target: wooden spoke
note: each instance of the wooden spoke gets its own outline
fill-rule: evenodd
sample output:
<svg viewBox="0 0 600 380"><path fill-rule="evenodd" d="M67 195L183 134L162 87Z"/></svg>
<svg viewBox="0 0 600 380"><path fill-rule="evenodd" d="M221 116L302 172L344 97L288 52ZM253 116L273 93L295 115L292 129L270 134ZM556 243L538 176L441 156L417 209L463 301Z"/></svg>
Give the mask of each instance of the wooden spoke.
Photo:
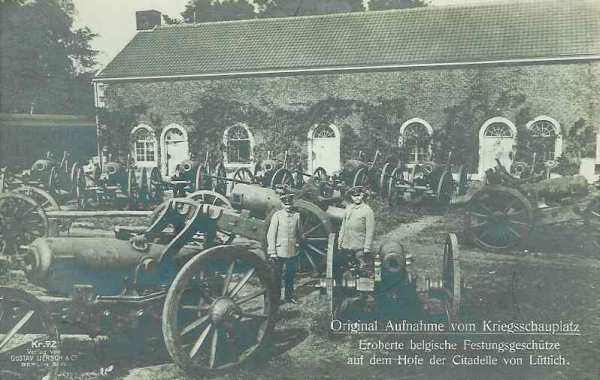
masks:
<svg viewBox="0 0 600 380"><path fill-rule="evenodd" d="M241 312L243 313L240 313L240 318L255 319L264 319L268 318L268 316L263 314L258 314L245 312Z"/></svg>
<svg viewBox="0 0 600 380"><path fill-rule="evenodd" d="M190 358L192 358L197 354L204 342L207 336L211 330L212 328L212 324L209 324L203 331L196 341L191 350L189 354Z"/></svg>
<svg viewBox="0 0 600 380"><path fill-rule="evenodd" d="M304 257L307 259L314 273L319 271L319 268L315 261L307 250L303 250Z"/></svg>
<svg viewBox="0 0 600 380"><path fill-rule="evenodd" d="M318 248L311 244L307 244L307 246L315 252L324 257L325 255L326 257L326 253L322 251Z"/></svg>
<svg viewBox="0 0 600 380"><path fill-rule="evenodd" d="M209 313L203 317L189 324L184 328L182 330L180 333L181 337L182 336L190 332L194 329L200 326L206 322L210 317Z"/></svg>
<svg viewBox="0 0 600 380"><path fill-rule="evenodd" d="M213 332L210 354L210 359L209 364L210 368L214 368L216 360L217 348L219 336L219 329L215 328Z"/></svg>
<svg viewBox="0 0 600 380"><path fill-rule="evenodd" d="M235 260L230 263L227 272L225 279L225 282L223 288L222 295L226 295L228 292L230 283L233 275L233 271L235 266Z"/></svg>
<svg viewBox="0 0 600 380"><path fill-rule="evenodd" d="M34 312L33 310L30 310L21 318L5 336L1 343L0 344L0 352L2 349L12 338L30 319L33 316Z"/></svg>
<svg viewBox="0 0 600 380"><path fill-rule="evenodd" d="M241 298L237 300L234 299L234 301L238 306L248 302L256 298L265 294L266 294L266 290L264 289L260 289Z"/></svg>
<svg viewBox="0 0 600 380"><path fill-rule="evenodd" d="M255 272L255 268L251 268L251 269L247 271L243 278L240 281L232 290L229 296L233 298L237 295Z"/></svg>

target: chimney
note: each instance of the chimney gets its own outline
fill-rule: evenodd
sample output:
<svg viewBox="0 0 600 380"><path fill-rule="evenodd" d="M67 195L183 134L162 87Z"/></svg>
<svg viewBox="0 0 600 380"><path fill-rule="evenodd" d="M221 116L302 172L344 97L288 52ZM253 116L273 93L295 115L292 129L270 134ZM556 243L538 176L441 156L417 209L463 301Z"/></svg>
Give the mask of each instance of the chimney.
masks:
<svg viewBox="0 0 600 380"><path fill-rule="evenodd" d="M136 30L148 30L152 29L156 26L161 25L161 12L154 10L145 10L141 11L136 11Z"/></svg>

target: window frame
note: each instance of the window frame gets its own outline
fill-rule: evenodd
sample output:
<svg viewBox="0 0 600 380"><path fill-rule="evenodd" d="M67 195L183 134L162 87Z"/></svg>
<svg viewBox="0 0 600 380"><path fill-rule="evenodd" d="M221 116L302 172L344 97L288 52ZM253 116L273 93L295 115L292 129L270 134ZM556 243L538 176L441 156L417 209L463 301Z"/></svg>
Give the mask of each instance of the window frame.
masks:
<svg viewBox="0 0 600 380"><path fill-rule="evenodd" d="M406 149L408 140L406 133L407 128L415 124L419 125L425 129L429 137L429 142L425 148L427 158L419 160L421 154L423 154L420 150L421 147L418 143L413 147L411 152L406 152L409 159L407 163L409 166L418 164L422 162L426 162L431 161L433 150L433 129L427 121L419 118L413 118L404 122L400 128L399 132L400 134L398 141L398 145L400 149Z"/></svg>
<svg viewBox="0 0 600 380"><path fill-rule="evenodd" d="M226 128L224 132L222 141L224 146L224 150L223 154L224 164L226 168L238 168L242 167L253 168L254 166L254 137L249 127L244 123L236 123ZM229 155L229 145L231 141L248 141L249 156L247 161L231 161L231 157ZM246 133L248 137L247 139L240 139L232 140L229 135L231 131L236 128L242 128Z"/></svg>
<svg viewBox="0 0 600 380"><path fill-rule="evenodd" d="M156 167L158 160L158 139L156 138L155 131L149 126L145 124L140 124L133 128L130 133L131 139L131 155L137 167ZM138 143L140 142L144 144L143 151L144 160L138 160ZM137 136L142 133L146 133L149 138L140 141ZM153 155L152 159L148 159L149 153ZM152 144L150 148L150 143Z"/></svg>

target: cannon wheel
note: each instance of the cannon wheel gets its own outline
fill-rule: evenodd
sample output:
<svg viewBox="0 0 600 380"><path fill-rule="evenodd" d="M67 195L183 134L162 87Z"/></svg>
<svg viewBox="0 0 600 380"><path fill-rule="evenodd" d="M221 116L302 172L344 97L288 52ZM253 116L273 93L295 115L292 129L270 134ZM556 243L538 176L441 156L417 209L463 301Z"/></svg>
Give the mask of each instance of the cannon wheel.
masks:
<svg viewBox="0 0 600 380"><path fill-rule="evenodd" d="M76 198L76 186L77 174L79 170L81 167L76 161L71 167L69 178L70 192L72 199Z"/></svg>
<svg viewBox="0 0 600 380"><path fill-rule="evenodd" d="M11 191L14 193L23 195L34 200L42 209L47 210L53 209L54 210L58 210L61 208L52 195L45 191L41 189L35 187L29 186L21 186Z"/></svg>
<svg viewBox="0 0 600 380"><path fill-rule="evenodd" d="M327 180L327 174L326 170L322 167L318 167L314 172L312 178L316 180L316 182L326 182Z"/></svg>
<svg viewBox="0 0 600 380"><path fill-rule="evenodd" d="M53 319L44 303L36 297L21 289L5 287L0 287L0 379L56 379L60 363L59 360L41 361L30 360L27 367L21 366L22 362L10 360L12 355L19 356L25 354L26 349L31 348L34 342L53 347L36 349L55 358L60 357L61 344L60 335Z"/></svg>
<svg viewBox="0 0 600 380"><path fill-rule="evenodd" d="M216 206L228 208L232 208L230 201L224 196L220 193L209 190L201 190L190 194L186 197L203 204L215 205Z"/></svg>
<svg viewBox="0 0 600 380"><path fill-rule="evenodd" d="M58 189L58 173L55 166L53 167L52 167L48 176L46 187L47 191L52 194L56 193Z"/></svg>
<svg viewBox="0 0 600 380"><path fill-rule="evenodd" d="M217 166L214 174L214 178L212 178L212 189L216 192L225 195L227 190L228 183L227 178L227 174L226 169L222 161Z"/></svg>
<svg viewBox="0 0 600 380"><path fill-rule="evenodd" d="M263 349L273 330L279 298L279 288L275 285L270 268L263 258L244 246L225 245L213 247L203 251L187 262L178 273L168 291L163 310L162 329L166 347L171 357L177 365L189 374L194 374L219 371L239 366L252 359Z"/></svg>
<svg viewBox="0 0 600 380"><path fill-rule="evenodd" d="M148 205L149 199L149 190L148 175L147 168L143 167L141 172L141 176L140 180L138 198L139 196L139 202L141 202L143 208L144 208Z"/></svg>
<svg viewBox="0 0 600 380"><path fill-rule="evenodd" d="M386 194L387 200L390 205L394 205L396 202L398 194L395 185L398 179L401 175L401 169L397 167L398 168L394 168L388 178L387 186L387 190Z"/></svg>
<svg viewBox="0 0 600 380"><path fill-rule="evenodd" d="M157 167L153 167L150 173L148 185L149 197L151 203L156 205L163 201L163 195L162 180L160 172Z"/></svg>
<svg viewBox="0 0 600 380"><path fill-rule="evenodd" d="M2 168L0 168L0 193L8 191L11 175L10 169L6 167Z"/></svg>
<svg viewBox="0 0 600 380"><path fill-rule="evenodd" d="M358 169L354 176L352 185L353 187L358 186L364 186L367 184L368 180L367 168L362 168Z"/></svg>
<svg viewBox="0 0 600 380"><path fill-rule="evenodd" d="M280 186L287 187L291 187L294 181L292 173L288 169L282 168L278 168L275 172L271 178L270 186L273 190Z"/></svg>
<svg viewBox="0 0 600 380"><path fill-rule="evenodd" d="M527 236L533 224L533 208L528 199L515 189L502 186L486 186L473 195L466 208L466 232L470 239L483 249L496 252L506 250L515 246Z"/></svg>
<svg viewBox="0 0 600 380"><path fill-rule="evenodd" d="M43 209L34 199L20 194L8 193L0 194L0 227L0 256L4 254L15 254L18 250L19 246L29 244L39 237L48 236L48 219Z"/></svg>
<svg viewBox="0 0 600 380"><path fill-rule="evenodd" d="M390 163L388 161L383 167L381 171L379 182L379 184L380 194L382 198L385 198L387 189L386 182L386 181L393 169L392 168Z"/></svg>
<svg viewBox="0 0 600 380"><path fill-rule="evenodd" d="M468 172L467 168L463 165L462 164L459 168L458 173L458 179L459 177L457 189L458 191L458 195L464 195L467 193L468 187Z"/></svg>
<svg viewBox="0 0 600 380"><path fill-rule="evenodd" d="M128 172L127 190L128 200L128 207L131 209L135 209L140 199L139 189L136 178L135 171L133 168L130 168Z"/></svg>
<svg viewBox="0 0 600 380"><path fill-rule="evenodd" d="M584 212L584 224L586 228L586 232L588 236L596 247L596 248L600 248L600 198L595 198L589 203Z"/></svg>
<svg viewBox="0 0 600 380"><path fill-rule="evenodd" d="M78 209L83 209L87 208L88 204L87 193L87 184L85 174L83 168L79 167L75 175L74 184L73 183L74 189L74 199L76 203Z"/></svg>
<svg viewBox="0 0 600 380"><path fill-rule="evenodd" d="M211 179L211 177L210 179L212 173L210 168L209 166L199 165L196 171L195 181L195 185L194 190L196 191L203 190L207 190L205 184L206 186ZM212 180L211 183L212 185Z"/></svg>
<svg viewBox="0 0 600 380"><path fill-rule="evenodd" d="M454 183L451 172L446 170L441 175L438 181L436 197L440 205L446 206L450 204L453 195L454 189Z"/></svg>
<svg viewBox="0 0 600 380"><path fill-rule="evenodd" d="M238 183L255 183L255 178L250 169L243 167L237 169L234 173L233 177L232 188Z"/></svg>
<svg viewBox="0 0 600 380"><path fill-rule="evenodd" d="M446 238L443 255L442 278L442 286L447 296L446 305L445 305L448 322L455 321L457 318L459 312L461 300L461 286L460 255L457 237L454 233L449 233Z"/></svg>

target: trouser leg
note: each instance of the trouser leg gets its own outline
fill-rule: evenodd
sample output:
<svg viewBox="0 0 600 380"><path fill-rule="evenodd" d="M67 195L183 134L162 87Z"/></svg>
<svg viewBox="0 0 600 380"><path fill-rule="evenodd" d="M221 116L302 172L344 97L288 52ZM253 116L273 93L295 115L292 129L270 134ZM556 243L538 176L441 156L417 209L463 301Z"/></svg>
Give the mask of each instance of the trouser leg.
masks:
<svg viewBox="0 0 600 380"><path fill-rule="evenodd" d="M274 270L275 276L275 283L277 288L278 294L278 299L282 298L281 297L282 281L283 262L283 260L284 259L278 258L273 261L274 266L275 266Z"/></svg>
<svg viewBox="0 0 600 380"><path fill-rule="evenodd" d="M293 257L285 259L285 273L284 277L285 289L285 298L288 299L292 298L294 295L294 285L295 277L297 270L298 257Z"/></svg>

